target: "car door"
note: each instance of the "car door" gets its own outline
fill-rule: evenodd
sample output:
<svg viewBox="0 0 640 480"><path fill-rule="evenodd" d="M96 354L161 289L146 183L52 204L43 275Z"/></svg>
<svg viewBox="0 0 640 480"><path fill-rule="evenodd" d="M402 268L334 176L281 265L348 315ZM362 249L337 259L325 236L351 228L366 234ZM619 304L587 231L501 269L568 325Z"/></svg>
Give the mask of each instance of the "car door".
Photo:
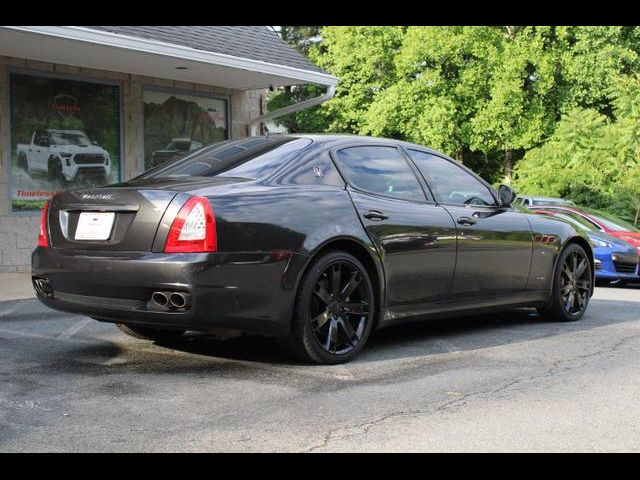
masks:
<svg viewBox="0 0 640 480"><path fill-rule="evenodd" d="M401 149L394 146L355 145L335 150L332 154L340 171L348 185L348 189L361 221L382 259L386 280L386 307L416 305L434 302L447 298L454 270L456 249L455 226L450 215L427 196L418 179L418 175Z"/></svg>
<svg viewBox="0 0 640 480"><path fill-rule="evenodd" d="M423 151L409 149L408 152L426 181L437 202L449 212L456 223L458 243L456 267L450 298L463 298L471 300L475 298L509 296L525 290L530 271L533 245L531 228L526 216L513 209L498 206L496 198L486 184L454 161Z"/></svg>

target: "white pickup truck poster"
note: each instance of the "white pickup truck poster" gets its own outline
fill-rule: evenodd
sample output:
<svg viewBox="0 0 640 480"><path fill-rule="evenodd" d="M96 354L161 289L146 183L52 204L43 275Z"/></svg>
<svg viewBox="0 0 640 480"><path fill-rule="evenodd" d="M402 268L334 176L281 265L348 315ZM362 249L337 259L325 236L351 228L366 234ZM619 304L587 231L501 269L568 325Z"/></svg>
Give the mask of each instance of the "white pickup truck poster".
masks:
<svg viewBox="0 0 640 480"><path fill-rule="evenodd" d="M12 211L32 211L41 209L45 200L60 190L97 186L120 181L120 86L58 78L12 73L10 77L10 117L11 149L12 154L10 178Z"/></svg>
<svg viewBox="0 0 640 480"><path fill-rule="evenodd" d="M145 89L143 93L144 113L144 146L145 168L148 169L209 144L228 139L227 110L227 101L224 99L206 96L193 95Z"/></svg>

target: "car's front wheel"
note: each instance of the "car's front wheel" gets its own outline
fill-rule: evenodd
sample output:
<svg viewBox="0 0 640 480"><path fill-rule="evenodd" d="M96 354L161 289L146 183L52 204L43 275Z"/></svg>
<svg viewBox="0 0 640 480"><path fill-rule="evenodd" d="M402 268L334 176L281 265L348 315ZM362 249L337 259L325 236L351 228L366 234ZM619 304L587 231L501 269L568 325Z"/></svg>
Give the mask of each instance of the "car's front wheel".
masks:
<svg viewBox="0 0 640 480"><path fill-rule="evenodd" d="M175 330L170 330L158 329L150 327L141 327L122 324L116 324L117 327L124 333L129 336L139 339L155 341L167 341L175 339L182 335L185 331Z"/></svg>
<svg viewBox="0 0 640 480"><path fill-rule="evenodd" d="M309 267L301 283L296 300L294 317L289 337L284 342L290 352L302 360L319 364L337 364L351 360L361 350L368 338L373 327L375 302L373 285L365 267L357 258L346 252L333 251L320 255Z"/></svg>
<svg viewBox="0 0 640 480"><path fill-rule="evenodd" d="M552 298L548 307L540 312L543 316L555 321L577 321L582 317L587 309L592 290L593 280L593 274L590 262L586 252L583 247L575 243L571 243L561 253L556 266L553 285Z"/></svg>

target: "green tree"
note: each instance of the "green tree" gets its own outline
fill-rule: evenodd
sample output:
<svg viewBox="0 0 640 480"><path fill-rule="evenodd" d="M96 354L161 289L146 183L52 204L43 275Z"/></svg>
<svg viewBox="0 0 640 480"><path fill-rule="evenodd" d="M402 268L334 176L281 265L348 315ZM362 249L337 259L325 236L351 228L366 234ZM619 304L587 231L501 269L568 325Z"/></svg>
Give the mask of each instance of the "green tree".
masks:
<svg viewBox="0 0 640 480"><path fill-rule="evenodd" d="M504 153L504 175L509 181L515 158L515 152L526 150L539 144L542 140L553 132L557 116L556 107L557 103L553 96L556 66L554 51L548 44L549 30L543 27L496 27L501 38L487 54L489 66L487 73L489 85L489 94L478 100L477 113L471 121L471 131L470 148L488 153Z"/></svg>
<svg viewBox="0 0 640 480"><path fill-rule="evenodd" d="M269 112L321 95L327 90L324 86L312 85L287 86L269 94L267 108ZM305 55L308 55L310 49L320 41L320 26L278 26L272 27L281 37L285 41ZM324 131L327 127L325 119L318 114L317 108L306 109L296 113L277 118L275 122L284 127L291 133Z"/></svg>
<svg viewBox="0 0 640 480"><path fill-rule="evenodd" d="M632 115L623 113L622 100L635 105L620 84L640 69L640 28L617 26L501 26L467 27L323 26L307 53L314 63L341 79L335 98L318 107L300 112L284 119L293 131L319 131L377 135L414 141L439 149L465 163L493 182L510 177L513 168L525 154L531 159L526 163L533 169L545 170L548 156L537 153L548 143L567 143L566 138L557 136L574 127L574 134L590 135L588 129L604 125L607 139L619 146L621 152L628 152L634 135ZM276 108L320 94L321 87L291 88L289 96L272 98L269 108ZM549 184L538 178L540 190L557 191L558 182L549 177ZM634 172L628 172L618 185L633 184ZM611 201L615 195L596 189L598 194ZM579 122L580 115L590 121L585 125ZM616 135L625 135L621 141ZM549 156L555 155L547 148Z"/></svg>
<svg viewBox="0 0 640 480"><path fill-rule="evenodd" d="M471 137L471 120L477 113L479 101L489 96L489 70L488 57L494 55L500 39L494 27L409 27L404 36L401 49L394 59L396 82L378 94L367 113L366 120L362 133L400 138L429 145L442 150L463 161L468 154Z"/></svg>
<svg viewBox="0 0 640 480"><path fill-rule="evenodd" d="M611 80L609 92L614 120L592 108L586 109L573 108L563 116L551 138L543 145L528 152L516 167L515 184L519 190L532 194L542 194L570 198L579 204L605 210L636 223L640 206L640 91L640 76L619 76Z"/></svg>

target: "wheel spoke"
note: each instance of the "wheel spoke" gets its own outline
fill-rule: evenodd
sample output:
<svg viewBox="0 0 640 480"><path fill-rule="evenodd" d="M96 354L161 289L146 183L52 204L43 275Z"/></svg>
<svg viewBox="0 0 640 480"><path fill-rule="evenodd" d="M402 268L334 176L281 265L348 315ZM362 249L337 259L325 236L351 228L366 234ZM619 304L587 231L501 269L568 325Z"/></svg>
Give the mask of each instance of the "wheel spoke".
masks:
<svg viewBox="0 0 640 480"><path fill-rule="evenodd" d="M326 323L331 317L331 316L328 310L324 312L312 319L312 326L314 330L318 330L323 327Z"/></svg>
<svg viewBox="0 0 640 480"><path fill-rule="evenodd" d="M578 266L578 262L577 253L573 252L575 253L572 256L572 272L575 277L577 270Z"/></svg>
<svg viewBox="0 0 640 480"><path fill-rule="evenodd" d="M576 293L577 300L578 304L578 308L581 312L584 307L585 303L585 299L580 293Z"/></svg>
<svg viewBox="0 0 640 480"><path fill-rule="evenodd" d="M358 339L362 338L366 325L366 318L364 315L360 320L358 324L358 326L356 330L356 335Z"/></svg>
<svg viewBox="0 0 640 480"><path fill-rule="evenodd" d="M590 285L589 281L585 281L587 280L579 282L577 284L578 289L583 290L589 291L590 289Z"/></svg>
<svg viewBox="0 0 640 480"><path fill-rule="evenodd" d="M353 293L360 283L362 279L360 272L354 271L351 275L346 285L345 285L340 293L340 298L345 299L349 297Z"/></svg>
<svg viewBox="0 0 640 480"><path fill-rule="evenodd" d="M587 266L587 260L583 258L578 265L576 271L576 277L579 278L585 273Z"/></svg>
<svg viewBox="0 0 640 480"><path fill-rule="evenodd" d="M574 295L572 291L568 296L565 303L565 309L569 314L572 311L574 302Z"/></svg>
<svg viewBox="0 0 640 480"><path fill-rule="evenodd" d="M364 315L368 314L368 309L369 305L363 301L359 303L345 303L344 306L348 314L355 315Z"/></svg>
<svg viewBox="0 0 640 480"><path fill-rule="evenodd" d="M330 305L331 301L330 295L326 287L325 282L326 281L321 281L323 282L318 282L315 289L314 290L315 295L319 297L322 302L326 305Z"/></svg>
<svg viewBox="0 0 640 480"><path fill-rule="evenodd" d="M336 298L340 293L341 271L341 264L335 263L331 269L331 292Z"/></svg>
<svg viewBox="0 0 640 480"><path fill-rule="evenodd" d="M324 347L326 351L331 353L335 352L336 336L337 331L336 328L336 322L333 318L329 325L327 336L325 342Z"/></svg>
<svg viewBox="0 0 640 480"><path fill-rule="evenodd" d="M356 332L353 327L347 319L342 318L339 323L343 329L349 342L352 347L356 346L359 341L359 337L357 337Z"/></svg>

